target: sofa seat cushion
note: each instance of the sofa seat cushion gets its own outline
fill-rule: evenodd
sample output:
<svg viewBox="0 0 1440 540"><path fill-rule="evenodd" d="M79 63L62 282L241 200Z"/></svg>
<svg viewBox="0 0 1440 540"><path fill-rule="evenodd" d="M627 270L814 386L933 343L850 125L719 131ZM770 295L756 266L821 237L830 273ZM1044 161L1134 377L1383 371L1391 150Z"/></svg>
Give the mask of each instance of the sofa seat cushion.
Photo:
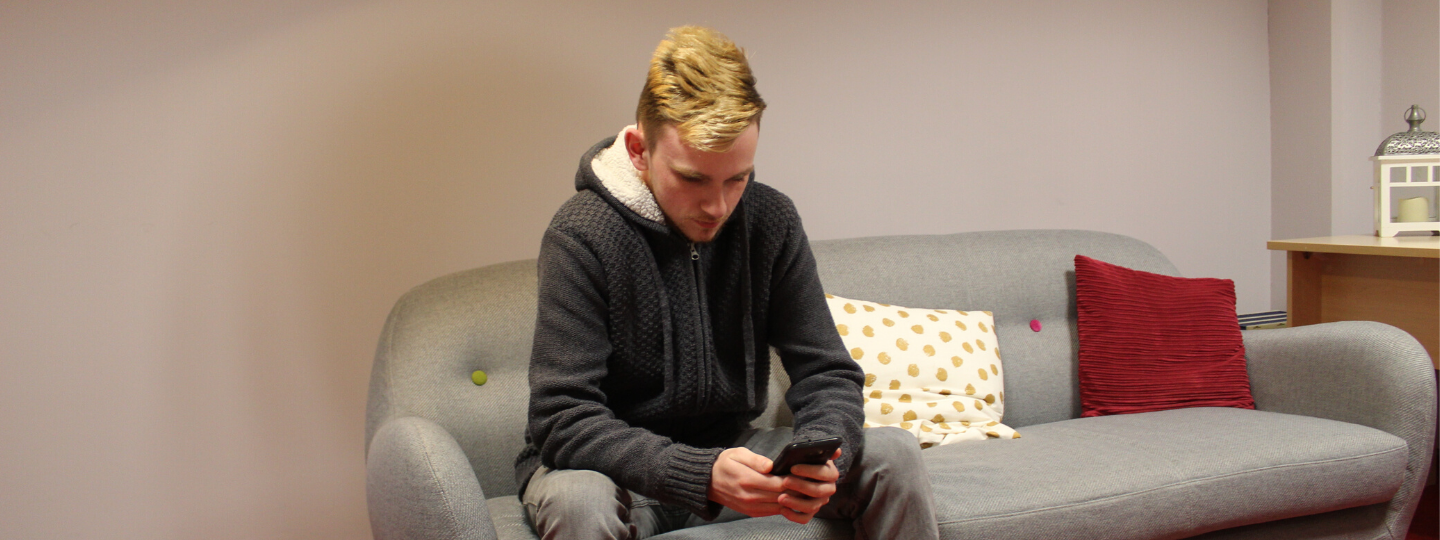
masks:
<svg viewBox="0 0 1440 540"><path fill-rule="evenodd" d="M1022 427L1025 437L940 446L923 451L934 488L942 538L993 539L1034 538L1182 538L1214 530L1389 501L1401 484L1407 460L1407 444L1396 436L1364 426L1310 417L1231 408L1191 408L1156 412L1077 419Z"/></svg>

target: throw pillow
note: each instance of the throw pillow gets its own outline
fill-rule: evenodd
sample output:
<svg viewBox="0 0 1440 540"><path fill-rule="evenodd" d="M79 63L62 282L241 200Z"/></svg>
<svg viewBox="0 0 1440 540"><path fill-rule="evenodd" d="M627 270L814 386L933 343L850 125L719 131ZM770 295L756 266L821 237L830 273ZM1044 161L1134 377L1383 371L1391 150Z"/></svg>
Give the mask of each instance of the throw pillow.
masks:
<svg viewBox="0 0 1440 540"><path fill-rule="evenodd" d="M1019 433L1001 423L1004 407L1003 371L991 312L910 308L825 295L844 345L866 374L864 391L865 427L895 426L913 433L923 447L990 438L1019 438Z"/></svg>
<svg viewBox="0 0 1440 540"><path fill-rule="evenodd" d="M1180 278L1129 269L1079 255L1075 257L1079 352L1079 378L1083 417L1198 407L1255 408L1248 380L1243 342L1236 319L1234 283L1230 280L1210 278Z"/></svg>

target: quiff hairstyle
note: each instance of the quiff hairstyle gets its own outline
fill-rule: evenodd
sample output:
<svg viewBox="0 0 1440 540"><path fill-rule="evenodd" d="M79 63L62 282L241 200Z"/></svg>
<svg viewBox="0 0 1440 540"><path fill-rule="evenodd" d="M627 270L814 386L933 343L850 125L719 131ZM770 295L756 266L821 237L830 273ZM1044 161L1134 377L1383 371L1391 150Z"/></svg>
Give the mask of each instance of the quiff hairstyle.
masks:
<svg viewBox="0 0 1440 540"><path fill-rule="evenodd" d="M667 124L674 125L681 141L699 150L714 152L727 151L742 132L752 124L758 124L766 104L754 86L756 82L743 50L722 34L712 29L696 26L672 28L654 52L637 109L637 122L641 125L647 148L653 148L662 127Z"/></svg>

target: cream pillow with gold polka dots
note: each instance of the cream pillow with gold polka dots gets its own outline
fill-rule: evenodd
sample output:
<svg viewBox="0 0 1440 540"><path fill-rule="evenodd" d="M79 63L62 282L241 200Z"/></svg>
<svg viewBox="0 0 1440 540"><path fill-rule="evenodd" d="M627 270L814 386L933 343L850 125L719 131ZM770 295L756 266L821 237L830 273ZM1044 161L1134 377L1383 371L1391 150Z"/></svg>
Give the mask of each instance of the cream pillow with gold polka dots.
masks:
<svg viewBox="0 0 1440 540"><path fill-rule="evenodd" d="M991 312L932 309L915 309L825 295L845 346L865 373L864 399L865 427L895 426L915 434L922 447L989 438L1020 438L1018 432L1001 423L1004 409L1003 371Z"/></svg>

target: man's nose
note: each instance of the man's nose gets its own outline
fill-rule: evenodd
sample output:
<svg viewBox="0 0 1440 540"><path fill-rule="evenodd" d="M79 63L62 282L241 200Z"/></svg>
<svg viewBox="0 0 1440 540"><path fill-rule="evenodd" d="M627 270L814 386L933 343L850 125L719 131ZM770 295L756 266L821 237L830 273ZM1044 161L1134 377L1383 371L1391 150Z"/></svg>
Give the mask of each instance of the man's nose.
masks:
<svg viewBox="0 0 1440 540"><path fill-rule="evenodd" d="M716 183L720 185L705 190L704 197L701 204L701 210L710 217L717 220L724 217L728 211L728 207L725 197L723 183Z"/></svg>

